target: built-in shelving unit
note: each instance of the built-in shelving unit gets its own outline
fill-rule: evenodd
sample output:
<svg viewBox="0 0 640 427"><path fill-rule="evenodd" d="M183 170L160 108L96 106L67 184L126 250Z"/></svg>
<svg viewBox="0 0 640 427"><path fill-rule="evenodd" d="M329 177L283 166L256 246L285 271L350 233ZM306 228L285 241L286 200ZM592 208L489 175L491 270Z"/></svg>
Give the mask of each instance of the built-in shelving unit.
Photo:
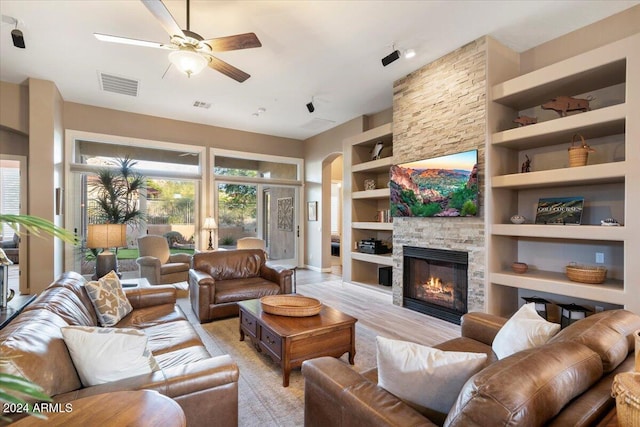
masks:
<svg viewBox="0 0 640 427"><path fill-rule="evenodd" d="M505 60L494 58L491 67L507 67L489 75L517 75L503 82L491 82L488 121L490 136L487 148L487 185L486 206L488 233L488 312L505 315L515 312L523 296L540 296L559 303L571 302L605 308L624 307L640 313L640 266L637 260L640 252L640 133L640 52L639 34L518 77L516 54ZM582 226L533 224L537 202L540 197L582 196L586 199ZM592 97L592 111L572 113L565 117L544 115L539 105L559 95L586 98L596 91L607 96ZM568 280L562 267L572 262L596 265L596 253L603 254L608 277L604 284L591 285ZM568 147L577 132L596 150L585 167L568 167ZM536 124L515 128L512 120L520 114L531 115L531 111L540 112L546 119ZM529 264L529 270L524 274L513 273L509 267L515 260ZM611 216L624 225L620 227L600 226L600 220ZM529 218L528 223L520 225L511 224L509 220L515 213ZM520 168L526 154L532 161L532 171L524 174Z"/></svg>
<svg viewBox="0 0 640 427"><path fill-rule="evenodd" d="M390 221L384 222L379 219L379 212L388 211L390 191L388 185L390 168L393 163L392 124L388 123L346 139L343 144L344 162L343 186L344 204L344 243L343 277L345 281L367 284L378 284L378 268L392 266L392 254L369 254L358 251L358 241L369 239L381 240L384 244L391 245L393 225ZM380 158L372 160L373 149L379 142L384 145ZM375 189L366 189L365 181L373 182Z"/></svg>

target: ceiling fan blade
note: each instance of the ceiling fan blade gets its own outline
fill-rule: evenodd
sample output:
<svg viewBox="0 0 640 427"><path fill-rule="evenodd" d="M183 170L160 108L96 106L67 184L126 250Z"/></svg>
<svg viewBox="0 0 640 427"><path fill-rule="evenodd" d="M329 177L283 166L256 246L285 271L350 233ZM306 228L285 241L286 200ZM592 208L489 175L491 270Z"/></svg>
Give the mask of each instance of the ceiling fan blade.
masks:
<svg viewBox="0 0 640 427"><path fill-rule="evenodd" d="M166 7L161 0L141 0L145 6L155 17L161 24L169 34L171 36L178 36L184 38L184 34L182 30Z"/></svg>
<svg viewBox="0 0 640 427"><path fill-rule="evenodd" d="M209 68L210 67L241 83L248 79L250 75L239 69L215 57L210 56Z"/></svg>
<svg viewBox="0 0 640 427"><path fill-rule="evenodd" d="M167 49L176 49L170 45L154 42L142 40L110 35L98 33L94 33L94 35L98 40L103 41L124 44L139 46L156 48Z"/></svg>
<svg viewBox="0 0 640 427"><path fill-rule="evenodd" d="M245 33L236 35L205 40L201 42L210 46L213 52L229 51L242 49L262 47L262 44L254 33Z"/></svg>

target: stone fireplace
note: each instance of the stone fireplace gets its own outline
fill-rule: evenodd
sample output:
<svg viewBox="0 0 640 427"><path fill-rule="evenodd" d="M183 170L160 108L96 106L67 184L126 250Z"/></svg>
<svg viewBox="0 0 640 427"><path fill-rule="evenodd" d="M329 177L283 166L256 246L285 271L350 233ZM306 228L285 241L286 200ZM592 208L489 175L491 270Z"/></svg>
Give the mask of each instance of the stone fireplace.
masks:
<svg viewBox="0 0 640 427"><path fill-rule="evenodd" d="M478 149L479 185L479 215L474 217L440 218L401 217L393 219L393 272L392 279L393 303L400 306L406 306L403 283L404 271L403 248L407 246L465 252L468 256L466 305L466 311L486 311L485 276L486 269L484 196L485 192L485 145L487 133L486 99L487 85L487 39L483 37L460 48L419 69L394 83L393 118L393 157L396 164L457 153L474 149Z"/></svg>
<svg viewBox="0 0 640 427"><path fill-rule="evenodd" d="M467 312L467 282L468 256L466 252L425 248L409 246L403 246L403 306L450 322L460 324L460 317Z"/></svg>

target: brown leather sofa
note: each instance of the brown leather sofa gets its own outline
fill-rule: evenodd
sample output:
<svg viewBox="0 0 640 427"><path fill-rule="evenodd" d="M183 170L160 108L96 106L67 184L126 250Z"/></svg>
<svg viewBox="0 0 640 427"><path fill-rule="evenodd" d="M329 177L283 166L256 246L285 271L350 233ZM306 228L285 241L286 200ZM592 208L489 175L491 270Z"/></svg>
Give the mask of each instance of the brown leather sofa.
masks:
<svg viewBox="0 0 640 427"><path fill-rule="evenodd" d="M377 385L377 369L359 374L344 363L334 358L316 358L303 363L302 370L305 380L305 426L427 426L440 425L460 427L515 426L591 426L596 424L616 405L611 396L611 387L615 374L634 370L634 348L633 331L640 328L640 316L625 310L610 310L590 316L565 328L544 345L533 349L522 351L498 361L491 348L492 341L506 319L482 313L469 313L462 317L461 337L435 346L441 350L483 352L489 354L487 366L466 382L449 414L421 413Z"/></svg>
<svg viewBox="0 0 640 427"><path fill-rule="evenodd" d="M189 275L189 291L191 303L194 312L202 323L225 317L237 316L239 312L237 301L260 298L264 296L291 293L292 285L292 270L277 266L267 266L264 251L260 249L244 249L227 251L211 251L194 254Z"/></svg>
<svg viewBox="0 0 640 427"><path fill-rule="evenodd" d="M157 391L175 400L183 408L189 426L238 426L238 368L228 355L211 357L196 332L176 303L175 288L162 286L147 288L124 289L134 310L115 326L143 329L149 338L148 344L161 370L125 379L90 387L83 387L62 337L60 328L69 325L94 326L98 324L95 311L84 287L85 279L77 273L68 272L52 284L16 318L0 332L0 354L10 358L6 364L0 364L0 372L22 376L39 385L57 402L66 402L92 395L115 391L148 389ZM95 412L104 408L96 407Z"/></svg>

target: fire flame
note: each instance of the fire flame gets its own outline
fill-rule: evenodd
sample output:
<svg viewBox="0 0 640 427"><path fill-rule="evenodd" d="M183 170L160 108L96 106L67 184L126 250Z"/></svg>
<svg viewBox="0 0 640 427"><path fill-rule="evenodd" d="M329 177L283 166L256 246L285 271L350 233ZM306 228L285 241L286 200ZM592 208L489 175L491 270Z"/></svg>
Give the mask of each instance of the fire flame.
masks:
<svg viewBox="0 0 640 427"><path fill-rule="evenodd" d="M450 294L452 293L452 289L451 285L443 285L441 279L437 277L430 277L423 285L424 289L429 292L433 293Z"/></svg>

